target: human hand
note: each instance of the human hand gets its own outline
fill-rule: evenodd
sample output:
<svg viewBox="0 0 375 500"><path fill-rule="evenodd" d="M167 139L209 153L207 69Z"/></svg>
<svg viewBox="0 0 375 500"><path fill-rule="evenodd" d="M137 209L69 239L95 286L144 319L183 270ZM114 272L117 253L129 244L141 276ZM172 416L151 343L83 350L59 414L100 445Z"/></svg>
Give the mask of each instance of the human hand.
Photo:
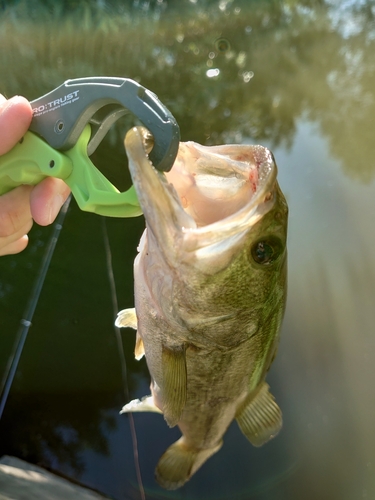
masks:
<svg viewBox="0 0 375 500"><path fill-rule="evenodd" d="M62 180L50 177L45 179L36 186L23 185L16 188L0 197L0 255L14 254L22 251L28 245L28 238L27 234L30 230L34 221L43 226L53 223L62 205L68 196L70 191L68 187ZM8 100L0 94L0 155L4 154L13 148L26 132L29 127L32 117L32 110L30 104L24 97L16 96Z"/></svg>

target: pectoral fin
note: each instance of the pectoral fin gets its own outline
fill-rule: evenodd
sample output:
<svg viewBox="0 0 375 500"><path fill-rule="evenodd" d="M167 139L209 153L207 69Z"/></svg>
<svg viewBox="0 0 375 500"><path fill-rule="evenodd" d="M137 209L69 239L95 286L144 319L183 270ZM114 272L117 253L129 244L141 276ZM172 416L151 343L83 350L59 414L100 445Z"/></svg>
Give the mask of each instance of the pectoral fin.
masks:
<svg viewBox="0 0 375 500"><path fill-rule="evenodd" d="M282 415L280 409L269 391L269 386L264 382L255 397L245 401L245 402L239 410L236 416L237 423L243 433L254 446L260 446L278 434L282 426Z"/></svg>
<svg viewBox="0 0 375 500"><path fill-rule="evenodd" d="M163 410L165 419L170 427L175 426L179 420L182 412L185 405L187 392L187 381L186 354L185 345L178 349L171 349L163 346L162 353L162 363L163 383L162 388Z"/></svg>
<svg viewBox="0 0 375 500"><path fill-rule="evenodd" d="M182 486L202 465L206 460L220 449L222 441L215 447L208 449L198 450L188 447L184 442L184 437L182 437L168 448L159 461L155 473L157 482L165 489L174 490Z"/></svg>
<svg viewBox="0 0 375 500"><path fill-rule="evenodd" d="M120 414L124 413L135 412L151 412L162 413L162 411L155 405L154 400L152 396L144 396L141 400L137 399L131 401L122 408Z"/></svg>
<svg viewBox="0 0 375 500"><path fill-rule="evenodd" d="M136 315L135 308L130 308L122 310L118 314L115 322L115 326L119 328L128 327L137 330L137 319Z"/></svg>

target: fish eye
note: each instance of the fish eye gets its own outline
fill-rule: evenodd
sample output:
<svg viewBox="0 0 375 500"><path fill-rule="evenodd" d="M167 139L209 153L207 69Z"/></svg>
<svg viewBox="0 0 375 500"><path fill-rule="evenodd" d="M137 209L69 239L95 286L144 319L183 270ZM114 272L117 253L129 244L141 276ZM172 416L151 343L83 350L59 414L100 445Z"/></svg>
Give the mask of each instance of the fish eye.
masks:
<svg viewBox="0 0 375 500"><path fill-rule="evenodd" d="M269 265L273 263L279 257L283 250L283 246L281 242L278 238L274 237L268 237L270 238L260 240L253 245L251 249L251 255L254 261L259 264L264 265Z"/></svg>

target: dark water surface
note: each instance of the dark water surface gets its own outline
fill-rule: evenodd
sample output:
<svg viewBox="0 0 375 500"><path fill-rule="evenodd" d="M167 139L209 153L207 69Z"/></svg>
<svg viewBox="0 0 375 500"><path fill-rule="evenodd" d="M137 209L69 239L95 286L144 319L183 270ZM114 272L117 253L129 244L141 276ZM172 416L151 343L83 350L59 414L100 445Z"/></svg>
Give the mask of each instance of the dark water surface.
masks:
<svg viewBox="0 0 375 500"><path fill-rule="evenodd" d="M233 424L225 436L224 445L180 491L164 492L152 478L159 455L181 435L177 429L169 429L159 414L136 414L134 418L141 475L146 499L358 500L375 498L375 401L373 383L375 376L375 183L374 141L375 93L375 1L365 1L185 1L113 2L0 2L0 91L8 96L18 93L34 99L70 78L99 75L130 77L154 91L178 119L183 140L194 140L204 144L259 143L273 149L279 168L279 180L290 206L289 253L289 297L278 356L267 378L284 414L284 428L278 437L260 449L253 448ZM105 219L80 211L72 201L51 263L0 426L0 454L11 454L54 470L118 500L141 499L129 417L118 415L128 389L130 399L148 394L149 375L144 361L133 360L134 334L122 331L123 349L119 349L113 325L114 317L104 242L108 233L119 309L133 306L132 263L144 224L143 219ZM33 227L28 248L20 255L0 258L0 374L5 373L23 314L39 269L52 229ZM95 155L94 162L122 189L130 184L121 138L132 120L128 116ZM125 355L128 381L125 386L120 362Z"/></svg>

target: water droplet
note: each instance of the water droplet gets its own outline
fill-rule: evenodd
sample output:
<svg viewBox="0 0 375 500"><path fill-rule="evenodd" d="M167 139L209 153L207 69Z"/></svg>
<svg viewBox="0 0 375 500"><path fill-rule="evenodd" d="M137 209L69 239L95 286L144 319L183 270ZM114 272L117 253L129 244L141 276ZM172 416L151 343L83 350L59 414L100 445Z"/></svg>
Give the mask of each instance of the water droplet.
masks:
<svg viewBox="0 0 375 500"><path fill-rule="evenodd" d="M273 108L277 108L279 105L281 100L279 96L274 96L272 102L272 106Z"/></svg>
<svg viewBox="0 0 375 500"><path fill-rule="evenodd" d="M221 11L225 11L227 5L227 1L223 0L221 0L219 3L219 8Z"/></svg>
<svg viewBox="0 0 375 500"><path fill-rule="evenodd" d="M210 78L218 77L220 73L220 70L218 68L214 68L206 71L206 75L209 79Z"/></svg>
<svg viewBox="0 0 375 500"><path fill-rule="evenodd" d="M246 54L244 51L240 51L238 54L236 59L236 63L239 68L243 68L245 66L246 60Z"/></svg>
<svg viewBox="0 0 375 500"><path fill-rule="evenodd" d="M249 72L245 72L242 74L243 80L246 84L247 83L253 78L254 74L254 72L252 71L247 71Z"/></svg>
<svg viewBox="0 0 375 500"><path fill-rule="evenodd" d="M224 38L219 38L215 40L215 49L221 53L227 52L230 48L230 44L228 40Z"/></svg>

